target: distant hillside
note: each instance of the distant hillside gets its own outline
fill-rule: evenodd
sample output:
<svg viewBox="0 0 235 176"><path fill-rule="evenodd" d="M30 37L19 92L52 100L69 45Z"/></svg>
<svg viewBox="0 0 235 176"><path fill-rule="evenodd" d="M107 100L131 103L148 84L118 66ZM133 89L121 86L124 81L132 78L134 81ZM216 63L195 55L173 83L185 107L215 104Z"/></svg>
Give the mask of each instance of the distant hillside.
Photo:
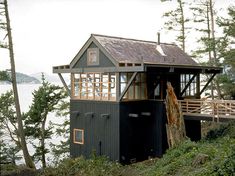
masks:
<svg viewBox="0 0 235 176"><path fill-rule="evenodd" d="M51 83L61 82L58 75L56 74L50 74L43 72L44 75L46 80L47 81ZM41 73L36 73L29 75L36 78L39 80L41 80L42 73L40 72ZM63 76L66 82L68 83L70 81L69 77L65 77ZM68 74L67 76L69 76Z"/></svg>
<svg viewBox="0 0 235 176"><path fill-rule="evenodd" d="M24 83L29 84L38 84L41 82L36 78L32 77L22 73L18 73L17 71L16 76L16 80L18 84L26 84ZM0 81L1 84L10 84L10 82L8 81ZM10 73L8 73L10 77L11 77Z"/></svg>
<svg viewBox="0 0 235 176"><path fill-rule="evenodd" d="M23 83L28 83L35 84L39 84L40 82L37 78L33 77L30 76L22 73L16 73L16 79L17 83L20 83L18 84Z"/></svg>

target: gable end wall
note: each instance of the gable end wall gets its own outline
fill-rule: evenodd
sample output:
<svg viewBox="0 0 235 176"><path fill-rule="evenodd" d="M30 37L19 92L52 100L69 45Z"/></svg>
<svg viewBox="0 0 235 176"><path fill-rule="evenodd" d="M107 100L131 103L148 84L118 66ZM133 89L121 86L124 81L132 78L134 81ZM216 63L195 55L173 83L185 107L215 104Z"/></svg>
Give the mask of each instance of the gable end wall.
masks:
<svg viewBox="0 0 235 176"><path fill-rule="evenodd" d="M75 64L74 68L92 68L99 67L97 68L104 67L115 67L115 66L105 54L99 49L99 65L92 66L88 66L87 63L87 49L78 60L79 61ZM92 42L88 48L86 49L93 48L97 48L97 46Z"/></svg>

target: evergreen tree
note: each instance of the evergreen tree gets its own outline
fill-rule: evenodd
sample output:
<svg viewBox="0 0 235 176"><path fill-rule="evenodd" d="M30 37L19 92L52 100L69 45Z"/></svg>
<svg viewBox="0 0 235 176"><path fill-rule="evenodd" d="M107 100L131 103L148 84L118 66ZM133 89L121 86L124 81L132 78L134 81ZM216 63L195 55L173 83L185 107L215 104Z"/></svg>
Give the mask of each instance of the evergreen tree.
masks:
<svg viewBox="0 0 235 176"><path fill-rule="evenodd" d="M218 54L218 51L222 49L221 46L221 38L217 37L216 36L215 34L218 29L218 25L216 29L215 22L216 14L213 0L195 0L194 2L194 6L190 8L193 12L194 18L194 23L199 24L194 26L200 26L195 28L196 31L199 32L199 36L200 36L196 42L200 44L199 48L194 51L193 55L201 60L204 60L206 65L213 66L221 66L221 62L220 61L221 59ZM212 100L215 96L214 94L214 90L216 90L218 98L221 99L222 97L221 92L220 85L217 75L212 82L210 87Z"/></svg>
<svg viewBox="0 0 235 176"><path fill-rule="evenodd" d="M35 166L30 155L29 154L27 146L24 132L22 116L20 106L18 92L16 80L15 61L14 54L13 43L11 30L10 19L8 8L8 4L7 0L1 0L0 3L1 7L0 8L0 16L5 18L5 20L4 21L1 17L0 25L0 29L5 31L8 44L3 44L1 41L0 46L9 50L9 54L11 66L11 77L13 90L15 107L16 111L17 121L18 129L18 133L20 137L20 141L21 149L22 149L26 165L27 166L35 169Z"/></svg>
<svg viewBox="0 0 235 176"><path fill-rule="evenodd" d="M169 11L165 13L164 13L163 17L166 17L167 19L167 20L164 25L165 25L165 28L170 31L175 31L177 32L176 41L178 41L180 46L181 47L183 51L185 51L186 31L188 28L186 27L186 23L189 22L189 19L185 17L185 2L182 0L177 0L177 8L174 10ZM162 2L169 1L174 1L172 0L161 0Z"/></svg>
<svg viewBox="0 0 235 176"><path fill-rule="evenodd" d="M57 163L58 163L64 158L65 158L69 157L70 137L70 129L69 112L69 108L70 104L68 100L66 98L64 101L63 99L58 107L58 110L56 114L58 117L63 118L63 122L61 123L53 123L53 126L57 127L55 132L57 136L63 137L63 138L60 142L56 144L52 143L50 145L52 148L52 153L54 158L54 162Z"/></svg>
<svg viewBox="0 0 235 176"><path fill-rule="evenodd" d="M0 136L0 161L4 163L10 162L14 164L15 164L17 159L18 160L22 158L21 157L18 153L21 149L20 141L20 137L18 133L17 125L17 121L15 109L14 104L14 99L12 91L10 91L3 94L1 94L0 99Z"/></svg>
<svg viewBox="0 0 235 176"><path fill-rule="evenodd" d="M219 26L223 28L224 35L222 39L221 37L220 43L220 47L221 45L219 52L220 57L223 58L224 74L219 77L219 79L222 84L222 88L224 97L227 98L231 98L235 99L235 48L231 45L234 45L235 41L235 6L232 6L228 8L228 15L229 17L227 19L222 17L219 18L217 22Z"/></svg>
<svg viewBox="0 0 235 176"><path fill-rule="evenodd" d="M46 125L51 123L46 121L48 121L48 115L50 112L54 112L58 109L58 105L61 100L67 97L67 95L63 89L59 86L52 85L49 83L45 81L44 76L42 78L42 86L39 87L39 89L34 91L33 94L33 101L28 112L25 115L25 124L26 128L25 132L27 136L33 138L31 139L36 140L33 145L36 151L34 154L34 159L38 161L41 161L44 169L46 166L46 155L49 151L48 147L46 145L46 140L51 138L53 133L53 126L51 125ZM34 144L37 143L38 141L38 144Z"/></svg>
<svg viewBox="0 0 235 176"><path fill-rule="evenodd" d="M10 81L10 80L9 73L8 75L6 71L0 71L0 81Z"/></svg>
<svg viewBox="0 0 235 176"><path fill-rule="evenodd" d="M194 53L195 57L203 58L207 58L208 56L208 62L211 66L212 64L211 44L211 40L210 19L210 14L209 1L203 1L195 0L194 3L194 7L189 8L192 10L194 18L194 23L196 24L194 29L198 32L200 37L197 40L198 43L201 44L198 49L194 50Z"/></svg>

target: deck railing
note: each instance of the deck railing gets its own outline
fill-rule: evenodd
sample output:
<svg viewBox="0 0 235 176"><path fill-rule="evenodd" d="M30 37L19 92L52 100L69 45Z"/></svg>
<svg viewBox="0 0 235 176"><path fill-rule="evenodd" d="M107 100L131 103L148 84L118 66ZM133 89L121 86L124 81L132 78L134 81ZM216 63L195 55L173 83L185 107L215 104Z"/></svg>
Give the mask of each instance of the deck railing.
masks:
<svg viewBox="0 0 235 176"><path fill-rule="evenodd" d="M219 118L234 119L235 121L235 100L212 100L190 99L186 99L184 100L180 100L178 101L181 106L182 111L184 115L199 116L208 117L217 118L217 121Z"/></svg>

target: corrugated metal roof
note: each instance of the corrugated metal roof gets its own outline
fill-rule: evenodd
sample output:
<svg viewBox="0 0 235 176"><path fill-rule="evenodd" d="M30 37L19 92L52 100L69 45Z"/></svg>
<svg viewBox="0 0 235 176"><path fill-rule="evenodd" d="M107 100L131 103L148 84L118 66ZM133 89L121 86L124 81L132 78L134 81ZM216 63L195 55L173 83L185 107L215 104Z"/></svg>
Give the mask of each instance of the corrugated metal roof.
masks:
<svg viewBox="0 0 235 176"><path fill-rule="evenodd" d="M198 66L198 64L189 56L185 53L177 46L173 44L160 43L160 47L157 42L132 39L107 36L102 35L92 34L93 36L105 49L117 62L121 63L125 62L134 63L159 64L180 65L193 65Z"/></svg>

